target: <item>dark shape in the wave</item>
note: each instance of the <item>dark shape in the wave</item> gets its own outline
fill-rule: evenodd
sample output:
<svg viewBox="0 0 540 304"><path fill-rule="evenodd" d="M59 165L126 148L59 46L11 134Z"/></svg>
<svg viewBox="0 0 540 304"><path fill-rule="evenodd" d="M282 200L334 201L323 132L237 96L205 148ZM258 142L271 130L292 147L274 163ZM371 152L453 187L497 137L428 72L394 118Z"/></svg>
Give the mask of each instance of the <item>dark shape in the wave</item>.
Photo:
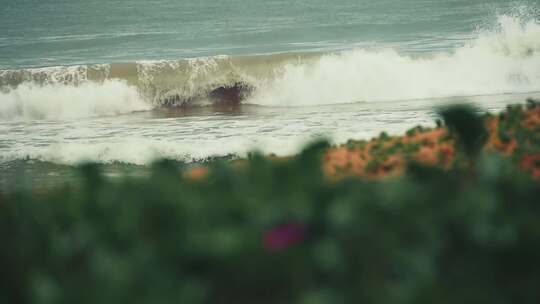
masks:
<svg viewBox="0 0 540 304"><path fill-rule="evenodd" d="M238 82L231 86L222 86L217 88L210 92L209 96L213 103L214 104L238 104L247 97L245 96L252 90L244 83L240 83Z"/></svg>
<svg viewBox="0 0 540 304"><path fill-rule="evenodd" d="M162 105L166 107L180 107L184 108L196 106L200 103L196 101L203 99L207 99L211 102L212 106L221 107L237 106L238 105L249 96L254 89L251 85L241 82L237 82L231 85L220 86L209 92L206 96L188 97L183 97L177 94L166 98L162 101Z"/></svg>

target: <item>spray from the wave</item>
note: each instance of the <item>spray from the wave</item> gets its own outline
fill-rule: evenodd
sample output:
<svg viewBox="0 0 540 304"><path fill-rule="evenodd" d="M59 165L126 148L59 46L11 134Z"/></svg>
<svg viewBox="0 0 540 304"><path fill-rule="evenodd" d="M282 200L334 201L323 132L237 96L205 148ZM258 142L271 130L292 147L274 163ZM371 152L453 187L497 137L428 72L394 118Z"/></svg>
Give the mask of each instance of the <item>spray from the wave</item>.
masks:
<svg viewBox="0 0 540 304"><path fill-rule="evenodd" d="M393 50L372 51L358 50L324 56L314 64L295 65L291 64L286 66L281 76L265 84L250 101L257 104L287 106L312 105L366 101L380 101L478 95L483 94L514 93L540 90L540 25L533 20L524 24L518 19L507 16L499 16L497 28L493 31L481 33L478 38L451 53L436 54L425 57L404 56Z"/></svg>
<svg viewBox="0 0 540 304"><path fill-rule="evenodd" d="M10 118L17 117L29 119L47 119L74 118L92 116L113 115L152 109L150 105L142 100L135 87L127 85L124 81L116 80L107 80L101 83L87 82L76 86L61 84L52 84L44 86L40 86L29 83L25 83L5 93L0 93L0 118Z"/></svg>
<svg viewBox="0 0 540 304"><path fill-rule="evenodd" d="M480 31L476 38L451 52L416 56L404 55L393 49L360 49L329 54L287 54L231 57L225 56L168 61L141 62L120 64L0 71L0 118L64 118L125 113L165 106L197 106L223 102L246 103L271 106L295 106L416 99L540 91L540 23L536 20L500 14L493 29Z"/></svg>

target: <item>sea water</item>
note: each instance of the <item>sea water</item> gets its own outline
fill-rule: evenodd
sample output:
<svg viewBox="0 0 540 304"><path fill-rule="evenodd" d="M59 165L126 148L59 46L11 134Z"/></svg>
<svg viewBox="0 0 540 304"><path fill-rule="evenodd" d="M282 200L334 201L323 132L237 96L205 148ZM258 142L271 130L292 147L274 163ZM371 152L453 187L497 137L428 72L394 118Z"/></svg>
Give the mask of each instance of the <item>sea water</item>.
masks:
<svg viewBox="0 0 540 304"><path fill-rule="evenodd" d="M83 162L144 166L161 157L190 162L221 156L240 157L253 150L284 155L296 153L305 143L322 137L339 144L353 138L368 138L382 131L397 134L418 124L431 125L436 117L436 107L446 103L469 102L484 110L497 111L509 103L523 102L526 97L540 97L540 3L536 1L468 0L419 0L339 1L227 0L221 1L147 0L5 0L0 7L0 167L4 173L0 183L5 187L20 168L46 177Z"/></svg>

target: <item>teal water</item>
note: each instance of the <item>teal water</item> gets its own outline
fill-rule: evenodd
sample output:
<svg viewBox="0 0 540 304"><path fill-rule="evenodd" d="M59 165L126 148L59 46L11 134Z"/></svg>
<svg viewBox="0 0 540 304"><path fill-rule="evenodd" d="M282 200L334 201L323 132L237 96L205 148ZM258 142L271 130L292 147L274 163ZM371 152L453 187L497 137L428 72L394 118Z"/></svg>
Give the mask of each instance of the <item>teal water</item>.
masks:
<svg viewBox="0 0 540 304"><path fill-rule="evenodd" d="M148 0L4 0L0 6L0 190L38 182L45 185L70 178L73 166L87 161L105 164L110 175L134 171L138 174L156 159L167 158L185 162L195 162L214 157L241 157L253 149L280 155L294 154L309 141L323 137L341 144L352 138L367 138L383 131L398 134L418 124L431 125L436 117L434 109L442 104L465 102L494 113L509 104L540 97L540 5L538 1L462 0L296 1L226 0L222 1Z"/></svg>
<svg viewBox="0 0 540 304"><path fill-rule="evenodd" d="M216 55L253 54L280 52L349 49L353 47L375 45L389 45L408 51L429 51L451 49L469 39L477 26L493 24L498 13L516 11L523 7L528 15L537 2L494 0L377 0L341 0L335 1L313 0L292 1L278 0L201 0L197 1L175 0L5 0L0 7L0 68L11 68L98 63L127 62L148 59L173 59Z"/></svg>

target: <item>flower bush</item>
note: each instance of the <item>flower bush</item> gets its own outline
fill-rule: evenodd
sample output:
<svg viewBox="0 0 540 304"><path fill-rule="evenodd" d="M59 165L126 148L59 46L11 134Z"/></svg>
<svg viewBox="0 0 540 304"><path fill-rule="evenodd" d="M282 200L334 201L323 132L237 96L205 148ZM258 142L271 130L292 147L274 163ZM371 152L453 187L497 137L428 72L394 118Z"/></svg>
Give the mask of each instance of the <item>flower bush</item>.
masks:
<svg viewBox="0 0 540 304"><path fill-rule="evenodd" d="M99 165L89 164L78 168L78 178L58 187L43 192L21 191L0 194L0 303L305 303L538 303L540 299L540 184L512 158L481 148L489 139L479 117L471 109L460 107L443 113L446 127L458 143L452 166L434 166L411 160L405 163L403 174L379 180L347 175L339 179L329 179L320 163L329 146L325 143L313 143L297 156L285 161L275 161L258 154L251 155L244 166L236 167L222 161L212 162L204 176L194 179L182 173L182 164L165 160L154 164L149 175L141 177L105 178ZM536 157L525 156L522 166L534 166ZM531 147L540 144L535 132L528 143Z"/></svg>

